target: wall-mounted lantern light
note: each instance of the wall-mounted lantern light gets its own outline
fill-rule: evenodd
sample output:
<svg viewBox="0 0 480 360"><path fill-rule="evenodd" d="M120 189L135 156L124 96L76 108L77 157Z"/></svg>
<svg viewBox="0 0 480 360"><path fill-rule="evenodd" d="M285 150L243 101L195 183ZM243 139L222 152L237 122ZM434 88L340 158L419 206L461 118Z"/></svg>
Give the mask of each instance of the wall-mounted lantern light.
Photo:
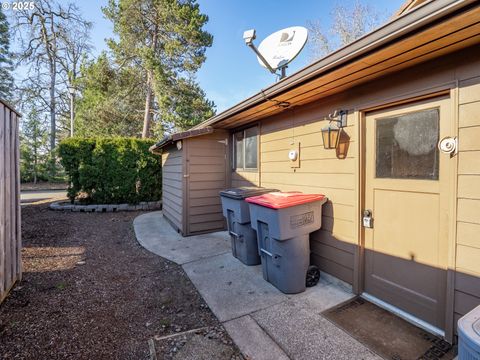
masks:
<svg viewBox="0 0 480 360"><path fill-rule="evenodd" d="M347 110L335 110L335 112L329 115L330 122L328 126L322 128L322 135L324 147L326 149L337 149L341 135L342 128L347 125Z"/></svg>

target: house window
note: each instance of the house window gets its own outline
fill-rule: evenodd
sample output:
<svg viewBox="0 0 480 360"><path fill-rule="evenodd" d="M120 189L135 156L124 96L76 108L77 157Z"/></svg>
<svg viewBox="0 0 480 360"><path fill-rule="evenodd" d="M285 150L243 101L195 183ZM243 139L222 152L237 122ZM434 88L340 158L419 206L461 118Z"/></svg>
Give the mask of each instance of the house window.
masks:
<svg viewBox="0 0 480 360"><path fill-rule="evenodd" d="M233 157L234 161L233 168L240 170L257 169L258 165L258 127L254 126L234 133L233 136L233 150L234 152Z"/></svg>

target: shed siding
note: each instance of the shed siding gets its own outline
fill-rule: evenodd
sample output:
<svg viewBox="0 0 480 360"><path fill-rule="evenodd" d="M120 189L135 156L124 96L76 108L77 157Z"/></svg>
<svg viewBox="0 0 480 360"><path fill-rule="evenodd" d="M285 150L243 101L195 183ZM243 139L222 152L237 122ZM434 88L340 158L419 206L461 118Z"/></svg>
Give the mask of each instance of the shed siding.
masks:
<svg viewBox="0 0 480 360"><path fill-rule="evenodd" d="M162 207L164 216L178 229L176 230L183 232L183 153L181 149L180 151L174 146L168 146L162 153Z"/></svg>
<svg viewBox="0 0 480 360"><path fill-rule="evenodd" d="M198 233L224 230L225 226L220 199L219 192L228 187L227 176L227 143L228 133L224 131L216 131L215 133L188 139L185 144L188 155L188 186L187 235Z"/></svg>
<svg viewBox="0 0 480 360"><path fill-rule="evenodd" d="M459 81L459 107L458 111L459 121L458 185L457 214L455 295L454 302L455 320L480 304L480 61L478 60L472 70L462 74L464 78Z"/></svg>

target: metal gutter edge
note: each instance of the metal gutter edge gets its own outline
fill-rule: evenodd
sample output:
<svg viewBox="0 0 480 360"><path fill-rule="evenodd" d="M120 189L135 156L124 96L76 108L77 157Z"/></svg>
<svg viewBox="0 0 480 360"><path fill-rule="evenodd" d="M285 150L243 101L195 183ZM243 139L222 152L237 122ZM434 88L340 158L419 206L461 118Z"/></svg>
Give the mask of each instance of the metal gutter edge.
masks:
<svg viewBox="0 0 480 360"><path fill-rule="evenodd" d="M157 143L153 145L148 150L153 153L158 154L158 150L160 150L167 145L176 141L192 137L194 137L214 133L214 128L207 126L199 129L193 129L182 132L171 134L173 135L168 135L163 138Z"/></svg>
<svg viewBox="0 0 480 360"><path fill-rule="evenodd" d="M381 27L310 65L274 84L217 115L193 127L192 130L199 129L216 123L268 99L286 91L317 76L356 58L366 53L370 52L379 48L383 45L408 34L437 20L447 16L477 1L478 0L431 0L412 9L408 13L392 20Z"/></svg>
<svg viewBox="0 0 480 360"><path fill-rule="evenodd" d="M149 146L149 151L154 154L159 155L161 154L160 150L169 143L173 142L172 139L172 135L168 135L170 136L166 136L161 140L155 144L150 147Z"/></svg>

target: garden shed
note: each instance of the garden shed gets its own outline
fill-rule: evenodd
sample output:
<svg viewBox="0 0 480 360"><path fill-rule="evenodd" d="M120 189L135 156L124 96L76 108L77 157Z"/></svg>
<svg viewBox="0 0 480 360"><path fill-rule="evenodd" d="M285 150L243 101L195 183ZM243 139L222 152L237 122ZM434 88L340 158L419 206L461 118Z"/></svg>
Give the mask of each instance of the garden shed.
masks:
<svg viewBox="0 0 480 360"><path fill-rule="evenodd" d="M209 134L228 134L228 162L225 187L253 185L290 191L325 194L329 200L323 207L322 229L310 235L311 261L323 271L351 285L353 291L451 342L455 337L457 320L480 303L480 16L480 3L472 0L413 1L385 25L272 85L184 133L176 134L152 147L152 151L162 151L166 165L175 148L175 137L189 136L188 141L200 140L203 147L213 147L220 140ZM193 198L179 186L175 201L178 219L187 219ZM188 151L176 156L176 183L189 174L185 167L197 153ZM215 202L221 182L209 184L211 180L202 185L212 189L210 202ZM164 192L165 216L171 211L172 195L168 190ZM208 167L199 167L198 178L210 178ZM322 141L325 134L338 135L338 141ZM224 157L224 147L216 156Z"/></svg>
<svg viewBox="0 0 480 360"><path fill-rule="evenodd" d="M162 160L162 207L164 216L178 232L185 236L221 230L225 230L225 222L223 218L219 192L227 187L229 183L229 172L227 167L228 159L228 131L222 130L215 130L211 127L207 127L197 130L184 132L165 137L161 142L154 147L156 152L161 152Z"/></svg>
<svg viewBox="0 0 480 360"><path fill-rule="evenodd" d="M21 279L22 272L21 253L21 230L20 207L20 184L19 161L19 125L20 115L10 106L6 103L0 100L0 303L5 298L15 283Z"/></svg>

